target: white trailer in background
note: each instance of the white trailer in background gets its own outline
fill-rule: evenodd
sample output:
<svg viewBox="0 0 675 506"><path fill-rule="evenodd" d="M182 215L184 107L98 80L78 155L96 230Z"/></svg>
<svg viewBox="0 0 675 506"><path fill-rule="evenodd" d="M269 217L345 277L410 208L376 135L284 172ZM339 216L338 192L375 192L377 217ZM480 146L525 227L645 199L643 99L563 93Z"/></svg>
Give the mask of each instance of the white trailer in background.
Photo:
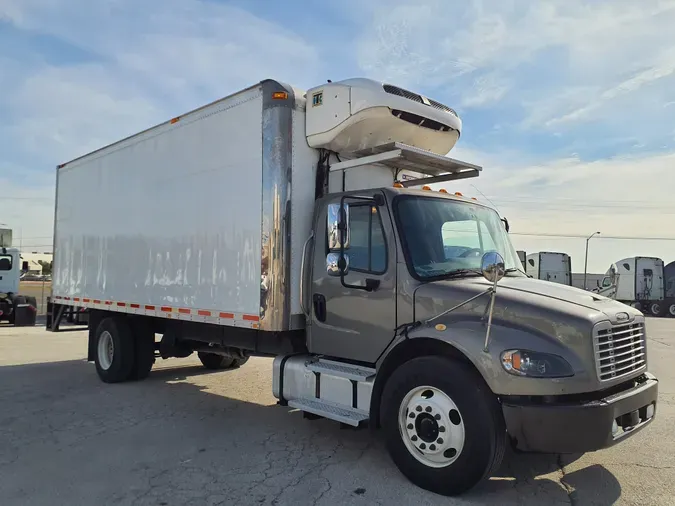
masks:
<svg viewBox="0 0 675 506"><path fill-rule="evenodd" d="M618 261L612 264L603 279L601 286L594 291L600 294L636 308L653 316L660 316L665 312L664 295L664 263L662 259L653 257L630 257Z"/></svg>
<svg viewBox="0 0 675 506"><path fill-rule="evenodd" d="M537 279L568 285L572 286L571 264L571 260L570 256L564 253L554 252L540 252L527 255L525 264L527 274Z"/></svg>

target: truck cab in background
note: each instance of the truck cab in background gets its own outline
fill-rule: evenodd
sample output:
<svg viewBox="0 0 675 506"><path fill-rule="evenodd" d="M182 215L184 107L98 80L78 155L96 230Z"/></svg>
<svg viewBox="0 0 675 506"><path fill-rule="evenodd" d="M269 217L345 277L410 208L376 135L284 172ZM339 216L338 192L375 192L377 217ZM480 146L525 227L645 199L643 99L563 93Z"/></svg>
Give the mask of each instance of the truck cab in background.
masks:
<svg viewBox="0 0 675 506"><path fill-rule="evenodd" d="M67 307L87 307L89 312L88 356L102 381L112 383L146 378L156 358L184 357L196 351L206 368L240 366L252 355L272 357L272 389L280 405L356 427L382 428L391 459L413 483L440 494L453 495L466 491L497 469L508 443L525 452L572 453L597 450L624 441L651 423L656 413L658 382L647 370L646 333L643 314L622 304L575 288L528 278L509 239L507 222L493 209L453 191L433 191L430 186L480 175L481 167L446 156L460 137L461 121L452 108L415 92L365 79L351 79L302 91L271 79L57 167L56 218L51 331Z"/></svg>
<svg viewBox="0 0 675 506"><path fill-rule="evenodd" d="M20 252L17 248L13 248L6 246L0 245L0 322L5 321L16 326L30 326L35 325L37 310L37 300L33 297L20 295L19 290L20 280L22 272L22 263Z"/></svg>

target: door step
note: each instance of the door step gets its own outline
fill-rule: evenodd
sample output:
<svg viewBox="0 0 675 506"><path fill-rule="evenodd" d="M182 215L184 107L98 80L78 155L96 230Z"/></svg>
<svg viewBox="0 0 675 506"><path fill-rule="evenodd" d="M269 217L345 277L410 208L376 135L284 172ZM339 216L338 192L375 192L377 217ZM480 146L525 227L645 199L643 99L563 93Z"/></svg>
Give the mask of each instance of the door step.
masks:
<svg viewBox="0 0 675 506"><path fill-rule="evenodd" d="M332 361L320 359L318 361L307 364L307 369L317 373L327 374L355 381L364 381L375 375L376 371L375 369L358 366Z"/></svg>
<svg viewBox="0 0 675 506"><path fill-rule="evenodd" d="M294 408L299 409L305 412L341 422L354 427L358 427L362 422L366 422L369 418L368 414L355 409L351 409L316 399L295 399L288 401L288 405Z"/></svg>

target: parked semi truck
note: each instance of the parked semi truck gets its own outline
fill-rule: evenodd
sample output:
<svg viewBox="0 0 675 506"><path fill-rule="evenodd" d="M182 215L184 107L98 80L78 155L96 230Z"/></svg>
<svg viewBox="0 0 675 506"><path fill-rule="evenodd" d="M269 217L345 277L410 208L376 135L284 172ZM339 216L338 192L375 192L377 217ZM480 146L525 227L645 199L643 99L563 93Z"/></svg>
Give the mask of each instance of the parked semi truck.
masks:
<svg viewBox="0 0 675 506"><path fill-rule="evenodd" d="M663 313L667 316L675 318L675 261L668 263L664 268L664 308Z"/></svg>
<svg viewBox="0 0 675 506"><path fill-rule="evenodd" d="M594 290L597 293L627 304L652 316L662 316L666 310L665 298L664 263L662 259L653 257L638 257L627 258L617 261L611 265L602 281L601 286Z"/></svg>
<svg viewBox="0 0 675 506"><path fill-rule="evenodd" d="M12 247L12 229L2 228L0 232L0 322L5 321L16 326L35 326L37 310L37 301L35 297L22 295L19 292L20 279L23 266L19 249Z"/></svg>
<svg viewBox="0 0 675 506"><path fill-rule="evenodd" d="M402 473L419 486L447 496L468 490L498 467L507 443L523 451L561 453L593 451L621 442L652 422L656 411L658 380L647 371L646 331L642 313L604 297L525 277L501 217L493 209L454 192L431 190L430 185L479 175L481 168L446 156L460 136L461 122L454 109L420 94L363 78L323 84L305 92L271 79L57 167L53 293L49 330L57 330L64 310L73 306L89 308L88 359L94 362L100 379L109 383L146 378L156 358L184 357L195 351L206 368L216 369L242 365L252 355L272 357L273 392L281 405L350 425L382 429L390 455Z"/></svg>
<svg viewBox="0 0 675 506"><path fill-rule="evenodd" d="M540 252L527 255L525 264L527 274L537 279L572 286L571 257L565 253L555 252Z"/></svg>

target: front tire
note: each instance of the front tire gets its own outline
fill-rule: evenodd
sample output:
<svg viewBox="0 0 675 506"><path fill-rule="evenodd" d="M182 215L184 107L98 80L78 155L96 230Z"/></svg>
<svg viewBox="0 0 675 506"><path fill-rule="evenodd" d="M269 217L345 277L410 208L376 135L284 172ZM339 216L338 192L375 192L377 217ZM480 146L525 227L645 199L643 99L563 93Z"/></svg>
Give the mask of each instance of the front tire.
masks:
<svg viewBox="0 0 675 506"><path fill-rule="evenodd" d="M670 303L668 306L667 315L672 318L675 318L675 303Z"/></svg>
<svg viewBox="0 0 675 506"><path fill-rule="evenodd" d="M480 376L466 364L439 357L420 357L403 364L391 376L385 386L382 398L382 425L389 453L400 471L417 486L442 495L458 495L470 489L497 469L503 457L506 445L506 430L499 406L494 396Z"/></svg>
<svg viewBox="0 0 675 506"><path fill-rule="evenodd" d="M212 370L216 370L225 369L231 367L234 361L234 360L225 356L220 355L212 353L198 352L198 356L203 365L207 369Z"/></svg>
<svg viewBox="0 0 675 506"><path fill-rule="evenodd" d="M127 321L120 317L109 317L102 320L96 330L96 347L95 362L97 373L102 381L108 383L122 382L130 379L133 370L135 359L135 342L133 333Z"/></svg>

